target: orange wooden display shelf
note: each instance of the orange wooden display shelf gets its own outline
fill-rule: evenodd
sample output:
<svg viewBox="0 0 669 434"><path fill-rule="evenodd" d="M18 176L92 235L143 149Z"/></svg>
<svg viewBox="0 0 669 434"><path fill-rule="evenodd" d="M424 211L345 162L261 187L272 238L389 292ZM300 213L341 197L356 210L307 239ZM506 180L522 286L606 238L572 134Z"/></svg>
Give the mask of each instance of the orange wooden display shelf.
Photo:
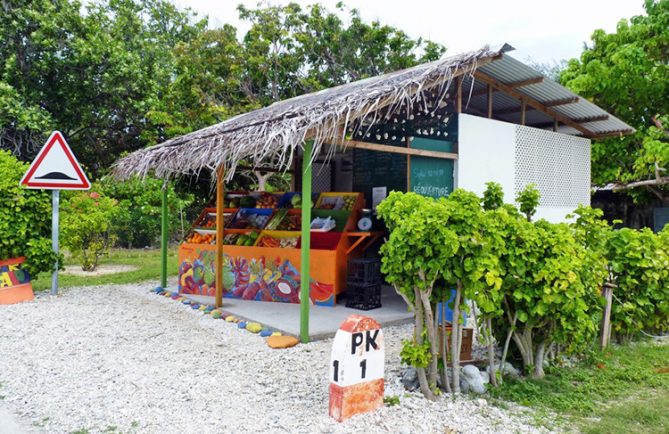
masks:
<svg viewBox="0 0 669 434"><path fill-rule="evenodd" d="M299 303L301 248L282 248L251 246L224 245L223 278L224 297L231 297L255 300ZM337 295L345 290L347 261L350 256L358 256L364 252L362 248L378 238L381 233L362 233L356 231L356 225L365 202L362 193L327 193L328 197L339 195L355 197L352 208L344 224L339 227L340 232L312 232L312 248L310 253L311 301L316 304L331 306L335 304ZM216 245L183 243L179 248L179 292L187 294L215 296L215 259ZM252 229L224 229L226 235L231 233L248 234ZM205 208L195 223L202 221L213 208ZM277 233L298 236L300 232L264 231L268 234ZM289 210L290 215L297 211ZM237 209L225 209L231 212Z"/></svg>

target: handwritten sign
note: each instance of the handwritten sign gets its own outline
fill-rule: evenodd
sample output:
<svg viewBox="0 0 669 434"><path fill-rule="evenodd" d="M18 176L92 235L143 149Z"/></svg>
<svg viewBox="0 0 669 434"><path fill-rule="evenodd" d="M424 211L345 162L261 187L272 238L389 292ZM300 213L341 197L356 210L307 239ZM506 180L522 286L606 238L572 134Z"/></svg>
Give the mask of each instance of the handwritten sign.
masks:
<svg viewBox="0 0 669 434"><path fill-rule="evenodd" d="M330 367L330 399L329 408L330 416L341 422L356 414L375 410L383 406L385 352L384 347L383 334L379 324L372 318L359 315L350 315L341 325L334 338Z"/></svg>

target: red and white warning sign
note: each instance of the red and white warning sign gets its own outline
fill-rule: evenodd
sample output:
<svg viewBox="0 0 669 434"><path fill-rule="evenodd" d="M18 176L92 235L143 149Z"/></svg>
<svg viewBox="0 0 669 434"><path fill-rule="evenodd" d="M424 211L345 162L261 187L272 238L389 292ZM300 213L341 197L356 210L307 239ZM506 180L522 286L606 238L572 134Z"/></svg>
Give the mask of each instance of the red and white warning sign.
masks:
<svg viewBox="0 0 669 434"><path fill-rule="evenodd" d="M19 183L29 188L40 189L86 190L90 189L90 183L60 131L54 131L31 164L28 170Z"/></svg>
<svg viewBox="0 0 669 434"><path fill-rule="evenodd" d="M375 410L383 406L384 386L384 372L385 356L383 335L379 324L374 318L358 315L350 315L342 324L336 334L333 343L330 368L330 392L329 412L331 416L340 422L356 414Z"/></svg>

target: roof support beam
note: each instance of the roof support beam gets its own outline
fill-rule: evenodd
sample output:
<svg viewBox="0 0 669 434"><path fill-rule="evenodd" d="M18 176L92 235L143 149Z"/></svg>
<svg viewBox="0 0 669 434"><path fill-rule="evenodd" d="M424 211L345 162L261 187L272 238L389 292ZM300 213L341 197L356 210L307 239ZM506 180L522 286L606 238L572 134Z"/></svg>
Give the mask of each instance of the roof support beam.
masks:
<svg viewBox="0 0 669 434"><path fill-rule="evenodd" d="M539 77L534 77L529 79L518 81L510 83L507 83L506 86L513 88L523 87L526 86L534 84L542 83L544 81L544 77L542 76L537 76Z"/></svg>
<svg viewBox="0 0 669 434"><path fill-rule="evenodd" d="M521 100L521 106L520 119L520 123L521 125L525 125L526 117L526 107L527 105L525 100Z"/></svg>
<svg viewBox="0 0 669 434"><path fill-rule="evenodd" d="M561 105L565 105L577 103L579 101L579 97L569 97L571 98L567 98L549 101L543 103L544 106L548 107L552 107Z"/></svg>
<svg viewBox="0 0 669 434"><path fill-rule="evenodd" d="M604 114L602 115L598 115L573 119L574 122L581 123L585 123L601 121L605 121L609 119L609 115L608 114Z"/></svg>
<svg viewBox="0 0 669 434"><path fill-rule="evenodd" d="M516 90L499 82L487 74L477 70L474 74L476 78L487 84L492 84L496 86L501 90L513 97L526 102L527 105L546 114L550 117L554 118L563 123L572 127L588 137L596 136L593 132L563 115L530 98Z"/></svg>
<svg viewBox="0 0 669 434"><path fill-rule="evenodd" d="M458 154L446 152L417 149L406 147L393 146L366 142L351 140L345 140L337 145L347 148L354 148L382 152L418 156L454 160L458 160Z"/></svg>
<svg viewBox="0 0 669 434"><path fill-rule="evenodd" d="M487 84L487 117L492 120L493 110L493 88L491 84Z"/></svg>

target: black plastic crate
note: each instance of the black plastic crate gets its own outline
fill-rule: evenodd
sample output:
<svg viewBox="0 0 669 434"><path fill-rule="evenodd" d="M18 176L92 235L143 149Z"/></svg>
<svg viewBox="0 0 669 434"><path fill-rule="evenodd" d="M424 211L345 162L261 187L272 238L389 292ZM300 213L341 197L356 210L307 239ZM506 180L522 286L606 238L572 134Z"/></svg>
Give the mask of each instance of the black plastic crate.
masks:
<svg viewBox="0 0 669 434"><path fill-rule="evenodd" d="M381 307L381 285L380 283L369 285L361 285L349 283L346 294L347 298L346 307L365 311Z"/></svg>
<svg viewBox="0 0 669 434"><path fill-rule="evenodd" d="M379 258L354 258L348 260L348 266L347 281L352 284L369 285L380 283L382 279L381 270L381 262Z"/></svg>

